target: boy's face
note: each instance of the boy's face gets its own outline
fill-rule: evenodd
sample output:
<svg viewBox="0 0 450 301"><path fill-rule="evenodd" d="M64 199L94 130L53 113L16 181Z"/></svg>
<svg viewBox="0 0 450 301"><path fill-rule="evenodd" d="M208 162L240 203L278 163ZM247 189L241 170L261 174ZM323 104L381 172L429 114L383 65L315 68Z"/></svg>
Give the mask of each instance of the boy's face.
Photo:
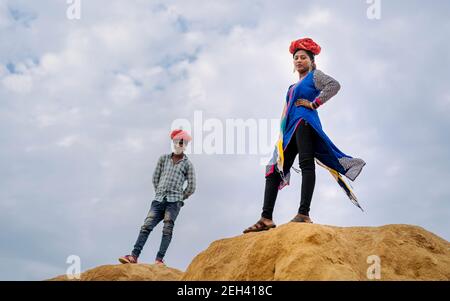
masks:
<svg viewBox="0 0 450 301"><path fill-rule="evenodd" d="M180 139L174 139L173 141L174 147L174 151L176 155L182 154L185 150L188 143L186 140Z"/></svg>
<svg viewBox="0 0 450 301"><path fill-rule="evenodd" d="M187 145L187 141L186 143L183 139L174 139L173 142L175 146L181 146L185 145L185 142Z"/></svg>

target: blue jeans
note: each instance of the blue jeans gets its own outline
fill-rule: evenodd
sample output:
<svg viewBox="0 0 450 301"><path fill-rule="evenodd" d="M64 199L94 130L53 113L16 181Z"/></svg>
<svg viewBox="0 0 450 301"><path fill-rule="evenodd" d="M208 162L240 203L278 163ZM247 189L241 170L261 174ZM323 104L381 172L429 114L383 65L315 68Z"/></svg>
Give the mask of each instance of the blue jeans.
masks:
<svg viewBox="0 0 450 301"><path fill-rule="evenodd" d="M166 202L168 201L159 202L155 200L152 203L148 214L141 229L133 250L131 254L138 258L147 240L150 233L162 219L164 223L162 234L162 238L159 250L155 259L163 259L165 255L172 238L173 229L175 221L182 206L182 202Z"/></svg>

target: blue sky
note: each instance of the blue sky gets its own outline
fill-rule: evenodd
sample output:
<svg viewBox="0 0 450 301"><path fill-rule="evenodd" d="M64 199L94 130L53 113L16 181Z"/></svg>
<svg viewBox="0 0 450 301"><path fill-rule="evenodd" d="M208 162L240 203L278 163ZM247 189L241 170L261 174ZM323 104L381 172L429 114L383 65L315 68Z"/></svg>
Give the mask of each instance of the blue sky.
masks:
<svg viewBox="0 0 450 301"><path fill-rule="evenodd" d="M446 1L434 1L432 5L417 1L381 1L381 19L367 19L367 1L129 1L107 0L82 1L81 20L70 20L66 18L67 1L16 1L0 0L0 33L3 41L0 46L0 194L0 280L39 280L66 273L68 255L80 255L82 270L117 262L117 257L129 253L150 205L154 193L150 178L159 155L170 152L168 136L173 121L182 118L193 121L194 111L202 111L204 118L227 119L271 119L279 117L287 87L296 81L288 48L293 39L310 36L323 47L317 59L318 68L339 80L342 91L318 110L324 130L343 152L368 162L362 173L352 184L365 212L361 212L352 205L327 172L317 166L317 180L310 214L316 223L340 226L373 226L402 223L418 225L448 240L450 236L449 217L450 144L447 137L450 130L449 50L450 22L447 16L450 4ZM215 240L236 235L259 218L264 188L264 166L259 165L260 155L241 155L193 154L189 156L197 169L198 189L183 208L176 223L174 238L166 257L167 265L184 270L193 258ZM276 224L286 223L296 212L299 201L301 176L294 173L291 186L280 192L274 215ZM161 225L151 235L141 258L143 262L152 262L159 246Z"/></svg>

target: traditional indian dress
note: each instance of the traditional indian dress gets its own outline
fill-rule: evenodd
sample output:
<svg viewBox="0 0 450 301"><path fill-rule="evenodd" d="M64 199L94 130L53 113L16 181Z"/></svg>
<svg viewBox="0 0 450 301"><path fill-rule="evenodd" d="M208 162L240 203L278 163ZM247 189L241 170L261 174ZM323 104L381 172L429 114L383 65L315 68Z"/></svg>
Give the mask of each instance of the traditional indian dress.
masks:
<svg viewBox="0 0 450 301"><path fill-rule="evenodd" d="M315 139L314 144L314 156L317 163L321 166L328 170L353 203L362 210L355 195L350 186L343 180L342 175L353 181L357 178L366 162L359 158L354 158L344 153L336 147L323 130L317 110L313 110L302 106L296 106L295 103L298 99L306 99L313 103L316 108L322 105L337 93L340 88L339 83L333 78L318 70L312 70L300 81L290 86L287 93L282 113L279 138L276 145L271 159L266 167L266 177L274 172L280 173L282 180L279 186L279 190L289 184L290 180L290 172L283 173L284 153L300 122L303 119L312 126L317 133L320 139Z"/></svg>

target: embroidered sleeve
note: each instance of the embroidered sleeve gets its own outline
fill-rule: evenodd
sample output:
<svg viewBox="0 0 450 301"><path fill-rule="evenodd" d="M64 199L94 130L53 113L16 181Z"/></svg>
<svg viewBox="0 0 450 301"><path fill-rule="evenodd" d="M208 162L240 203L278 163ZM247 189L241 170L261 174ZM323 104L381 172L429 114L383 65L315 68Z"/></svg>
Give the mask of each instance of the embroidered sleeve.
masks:
<svg viewBox="0 0 450 301"><path fill-rule="evenodd" d="M340 86L339 82L330 76L326 74L319 70L314 70L314 84L316 88L321 91L318 97L314 100L313 105L315 109L326 102L331 98L336 95L339 90L340 90Z"/></svg>

